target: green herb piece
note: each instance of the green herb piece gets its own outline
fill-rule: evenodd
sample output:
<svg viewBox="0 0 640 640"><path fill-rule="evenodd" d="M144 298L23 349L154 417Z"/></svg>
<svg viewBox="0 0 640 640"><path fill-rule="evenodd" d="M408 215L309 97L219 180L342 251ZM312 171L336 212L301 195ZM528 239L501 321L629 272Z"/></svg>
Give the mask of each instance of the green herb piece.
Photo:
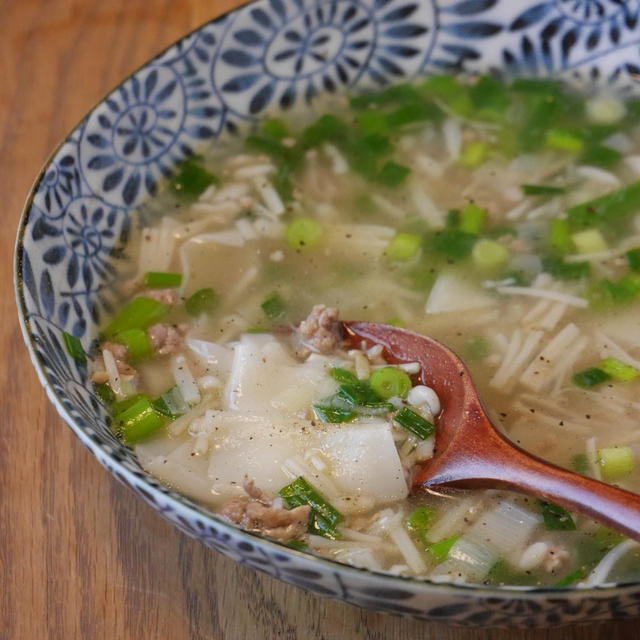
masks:
<svg viewBox="0 0 640 640"><path fill-rule="evenodd" d="M386 400L394 397L405 398L412 387L411 377L402 370L391 366L387 366L373 372L370 378L369 383L372 389L377 395Z"/></svg>
<svg viewBox="0 0 640 640"><path fill-rule="evenodd" d="M415 412L405 407L404 406L394 417L394 421L413 434L420 440L424 440L431 436L435 431L435 426L431 423Z"/></svg>
<svg viewBox="0 0 640 640"><path fill-rule="evenodd" d="M613 530L605 526L599 526L594 533L594 539L602 548L608 551L627 539L625 535L619 532Z"/></svg>
<svg viewBox="0 0 640 640"><path fill-rule="evenodd" d="M486 225L487 217L487 210L474 204L469 204L460 212L460 218L459 229L464 232L477 235L481 233Z"/></svg>
<svg viewBox="0 0 640 640"><path fill-rule="evenodd" d="M393 162L386 162L381 169L375 179L375 181L382 185L389 187L396 187L403 183L410 172L409 168Z"/></svg>
<svg viewBox="0 0 640 640"><path fill-rule="evenodd" d="M154 288L175 288L180 286L182 282L182 274L177 273L157 272L147 272L144 277L144 283L145 287L153 289Z"/></svg>
<svg viewBox="0 0 640 640"><path fill-rule="evenodd" d="M569 221L566 219L554 219L550 221L549 232L549 242L552 248L558 252L564 254L571 252L572 246Z"/></svg>
<svg viewBox="0 0 640 640"><path fill-rule="evenodd" d="M347 132L347 126L335 116L327 114L322 116L314 123L305 128L300 137L300 146L304 149L315 148L327 142L332 142L334 143L341 142L346 138Z"/></svg>
<svg viewBox="0 0 640 640"><path fill-rule="evenodd" d="M419 251L422 243L422 238L416 234L400 232L396 234L387 247L385 252L387 257L391 260L396 261L408 261L414 258Z"/></svg>
<svg viewBox="0 0 640 640"><path fill-rule="evenodd" d="M576 526L571 516L567 510L560 506L543 500L538 500L540 511L544 521L545 528L550 531L557 530L575 530Z"/></svg>
<svg viewBox="0 0 640 640"><path fill-rule="evenodd" d="M273 320L283 315L287 306L285 301L277 291L274 291L267 296L261 304L261 308L267 317Z"/></svg>
<svg viewBox="0 0 640 640"><path fill-rule="evenodd" d="M114 341L123 345L127 348L127 361L134 363L151 357L153 353L152 345L144 329L134 328L125 330L113 337Z"/></svg>
<svg viewBox="0 0 640 640"><path fill-rule="evenodd" d="M434 251L444 255L453 260L460 260L468 257L471 253L474 245L478 239L476 235L457 230L444 229L436 232L429 239L430 248Z"/></svg>
<svg viewBox="0 0 640 640"><path fill-rule="evenodd" d="M96 384L95 389L96 393L102 402L107 406L113 404L115 401L116 397L114 393L108 384L103 383L101 384Z"/></svg>
<svg viewBox="0 0 640 640"><path fill-rule="evenodd" d="M459 209L452 209L447 212L446 221L446 226L451 229L458 229L460 225L461 217L461 213Z"/></svg>
<svg viewBox="0 0 640 640"><path fill-rule="evenodd" d="M459 535L455 535L450 537L428 545L426 549L438 563L443 562L447 557L452 548L461 536Z"/></svg>
<svg viewBox="0 0 640 640"><path fill-rule="evenodd" d="M636 272L640 272L640 248L635 248L625 253L629 267L632 271Z"/></svg>
<svg viewBox="0 0 640 640"><path fill-rule="evenodd" d="M333 367L331 370L331 375L336 381L340 383L355 384L361 383L355 374L343 368L337 367Z"/></svg>
<svg viewBox="0 0 640 640"><path fill-rule="evenodd" d="M509 258L509 251L503 244L497 241L483 238L477 241L472 248L472 257L475 264L480 270L487 271L495 271L505 266Z"/></svg>
<svg viewBox="0 0 640 640"><path fill-rule="evenodd" d="M369 385L362 381L355 383L344 383L339 386L336 397L354 407L359 407L371 409L390 411L395 407L387 402L376 393Z"/></svg>
<svg viewBox="0 0 640 640"><path fill-rule="evenodd" d="M618 190L611 192L587 202L571 207L568 211L568 219L572 228L576 229L594 227L625 221L629 215L633 214L640 209L640 180Z"/></svg>
<svg viewBox="0 0 640 640"><path fill-rule="evenodd" d="M324 234L322 227L316 220L308 217L302 217L294 220L287 227L285 234L286 240L289 246L295 249L310 249L315 247L322 241Z"/></svg>
<svg viewBox="0 0 640 640"><path fill-rule="evenodd" d="M571 467L575 472L585 476L590 476L590 468L588 460L586 455L582 453L573 456L571 460Z"/></svg>
<svg viewBox="0 0 640 640"><path fill-rule="evenodd" d="M118 430L121 434L124 440L129 444L134 444L148 438L165 425L165 419L154 409L149 398L143 395L139 395L138 399L130 406L116 414L115 421Z"/></svg>
<svg viewBox="0 0 640 640"><path fill-rule="evenodd" d="M457 113L463 116L468 116L472 114L474 107L469 94L469 87L460 84L456 78L450 75L431 75L422 85L428 94L441 100Z"/></svg>
<svg viewBox="0 0 640 640"><path fill-rule="evenodd" d="M262 127L262 133L266 136L277 140L281 140L289 135L288 129L285 123L280 119L274 117L263 122Z"/></svg>
<svg viewBox="0 0 640 640"><path fill-rule="evenodd" d="M387 325L401 328L406 326L406 325L401 319L397 317L392 317L394 318L387 319L385 322Z"/></svg>
<svg viewBox="0 0 640 640"><path fill-rule="evenodd" d="M608 250L608 246L604 238L598 229L585 229L572 234L571 239L578 253L585 254L604 252Z"/></svg>
<svg viewBox="0 0 640 640"><path fill-rule="evenodd" d="M403 104L419 102L423 99L418 89L414 85L404 84L396 84L380 92L360 95L350 98L350 105L352 109L361 109L386 106L394 104Z"/></svg>
<svg viewBox="0 0 640 640"><path fill-rule="evenodd" d="M496 79L489 76L482 76L477 81L469 90L471 100L474 107L481 112L492 112L498 114L504 113L510 102L505 84Z"/></svg>
<svg viewBox="0 0 640 640"><path fill-rule="evenodd" d="M610 376L610 378L623 382L629 382L637 378L640 373L637 369L632 366L626 364L615 358L605 358L598 366L598 368Z"/></svg>
<svg viewBox="0 0 640 640"><path fill-rule="evenodd" d="M359 129L365 134L379 134L386 135L389 131L389 125L386 115L378 111L363 111L356 114L354 120Z"/></svg>
<svg viewBox="0 0 640 640"><path fill-rule="evenodd" d="M620 447L610 447L597 450L597 461L601 470L603 480L607 481L611 481L619 479L628 475L633 471L635 464L634 454L631 448L627 446Z"/></svg>
<svg viewBox="0 0 640 640"><path fill-rule="evenodd" d="M304 540L295 539L286 543L286 546L292 549L299 550L304 550L308 548L308 544L303 541Z"/></svg>
<svg viewBox="0 0 640 640"><path fill-rule="evenodd" d="M356 418L358 414L355 412L349 409L328 404L314 404L312 406L317 417L324 423L341 423L350 421Z"/></svg>
<svg viewBox="0 0 640 640"><path fill-rule="evenodd" d="M500 559L492 566L487 576L487 580L493 584L515 586L534 586L537 582L537 577L531 573L521 570L515 568L505 560Z"/></svg>
<svg viewBox="0 0 640 640"><path fill-rule="evenodd" d="M306 480L301 476L281 489L279 493L289 508L307 505L311 506L311 513L308 528L309 533L322 536L331 539L336 539L340 536L337 531L337 526L345 518Z"/></svg>
<svg viewBox="0 0 640 640"><path fill-rule="evenodd" d="M127 330L136 328L145 329L161 320L170 310L169 306L147 297L138 297L124 307L104 330L103 333L107 338L111 338L117 334Z"/></svg>
<svg viewBox="0 0 640 640"><path fill-rule="evenodd" d="M552 186L543 185L525 184L521 184L520 187L524 195L530 196L551 195L556 195L565 193L565 188Z"/></svg>
<svg viewBox="0 0 640 640"><path fill-rule="evenodd" d="M580 581L585 577L587 573L584 568L580 567L566 576L566 577L557 582L554 586L556 588L561 588L568 587Z"/></svg>
<svg viewBox="0 0 640 640"><path fill-rule="evenodd" d="M486 143L482 141L474 141L465 145L462 150L459 159L459 163L466 168L475 168L483 164L487 156L488 151L488 147Z"/></svg>
<svg viewBox="0 0 640 640"><path fill-rule="evenodd" d="M574 280L589 276L591 271L590 263L585 261L574 263L565 262L562 258L554 256L549 256L542 259L542 266L544 271L552 275L559 280Z"/></svg>
<svg viewBox="0 0 640 640"><path fill-rule="evenodd" d="M466 357L471 360L481 360L487 357L491 351L491 346L485 338L480 336L474 336L466 342L464 349Z"/></svg>
<svg viewBox="0 0 640 640"><path fill-rule="evenodd" d="M600 281L595 287L591 287L588 293L591 306L605 309L617 304L624 304L634 301L640 294L640 276L633 274L628 274L616 282L612 282L607 279Z"/></svg>
<svg viewBox="0 0 640 640"><path fill-rule="evenodd" d="M578 133L563 129L552 129L547 132L545 140L546 145L549 147L560 150L574 153L578 153L582 151L584 147L584 143L583 139Z"/></svg>
<svg viewBox="0 0 640 640"><path fill-rule="evenodd" d="M603 145L596 145L587 148L579 161L584 164L597 166L605 168L611 168L618 164L624 155L616 150Z"/></svg>
<svg viewBox="0 0 640 640"><path fill-rule="evenodd" d="M590 367L573 375L572 378L573 382L578 386L585 389L593 387L602 383L610 379L609 375L600 369L595 367Z"/></svg>
<svg viewBox="0 0 640 640"><path fill-rule="evenodd" d="M424 533L431 525L435 516L435 507L428 505L421 505L415 509L409 517L406 524L409 530L415 533Z"/></svg>
<svg viewBox="0 0 640 640"><path fill-rule="evenodd" d="M190 408L189 404L185 400L179 387L175 386L168 391L164 393L158 398L152 401L152 405L156 411L168 418L173 420L188 412Z"/></svg>
<svg viewBox="0 0 640 640"><path fill-rule="evenodd" d="M192 316L198 316L204 313L208 314L214 310L218 303L218 296L212 288L207 287L194 292L185 302L185 308L188 314Z"/></svg>
<svg viewBox="0 0 640 640"><path fill-rule="evenodd" d="M293 187L291 183L291 175L293 172L293 167L284 161L279 164L275 175L273 178L273 185L283 202L290 202L293 198Z"/></svg>
<svg viewBox="0 0 640 640"><path fill-rule="evenodd" d="M558 98L564 96L564 87L559 81L550 79L534 78L516 78L511 85L511 90L518 93L537 94L541 94L543 98L549 97Z"/></svg>
<svg viewBox="0 0 640 640"><path fill-rule="evenodd" d="M78 362L85 363L87 362L87 358L85 352L79 339L72 335L66 332L62 332L62 337L67 351L72 358Z"/></svg>
<svg viewBox="0 0 640 640"><path fill-rule="evenodd" d="M209 172L193 159L189 159L182 163L178 168L176 173L169 183L170 187L174 192L190 199L195 199L208 188L212 184L219 185L219 179L213 174Z"/></svg>
<svg viewBox="0 0 640 640"><path fill-rule="evenodd" d="M389 129L396 129L419 122L430 121L440 121L444 115L441 110L435 103L424 101L423 102L409 103L386 115L386 121Z"/></svg>

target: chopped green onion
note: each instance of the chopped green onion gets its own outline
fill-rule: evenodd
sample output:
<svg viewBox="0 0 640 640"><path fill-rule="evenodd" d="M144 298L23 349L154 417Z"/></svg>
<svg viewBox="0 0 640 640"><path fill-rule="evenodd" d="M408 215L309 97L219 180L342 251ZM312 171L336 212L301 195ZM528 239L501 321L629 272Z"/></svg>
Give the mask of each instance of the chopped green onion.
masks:
<svg viewBox="0 0 640 640"><path fill-rule="evenodd" d="M605 279L599 282L596 287L592 287L588 293L591 306L602 308L606 308L614 304L623 304L631 302L640 295L640 276L633 274L628 274L616 282Z"/></svg>
<svg viewBox="0 0 640 640"><path fill-rule="evenodd" d="M566 219L554 219L550 222L549 231L549 241L552 248L561 253L565 254L570 252L572 248L570 229L569 221Z"/></svg>
<svg viewBox="0 0 640 640"><path fill-rule="evenodd" d="M480 336L474 336L467 341L464 348L466 357L471 360L481 360L487 357L491 351L491 346L487 340Z"/></svg>
<svg viewBox="0 0 640 640"><path fill-rule="evenodd" d="M420 249L422 242L421 237L415 234L409 233L397 233L389 244L386 249L386 254L389 259L395 261L408 261L415 257Z"/></svg>
<svg viewBox="0 0 640 640"><path fill-rule="evenodd" d="M314 123L305 128L300 137L300 145L303 149L307 149L320 146L326 142L342 142L346 136L346 125L335 116L327 114L322 116Z"/></svg>
<svg viewBox="0 0 640 640"><path fill-rule="evenodd" d="M129 329L139 328L144 329L160 321L169 311L169 306L147 297L138 297L124 307L120 312L103 331L104 335L108 338L111 338L117 334Z"/></svg>
<svg viewBox="0 0 640 640"><path fill-rule="evenodd" d="M386 319L385 324L386 324L390 326L399 327L401 328L406 326L404 322L400 318L396 317Z"/></svg>
<svg viewBox="0 0 640 640"><path fill-rule="evenodd" d="M460 215L460 220L459 229L464 232L477 235L483 230L486 224L487 216L487 210L474 204L468 204L462 211Z"/></svg>
<svg viewBox="0 0 640 640"><path fill-rule="evenodd" d="M586 476L590 475L590 468L587 456L583 453L580 453L573 456L571 460L571 467L575 472Z"/></svg>
<svg viewBox="0 0 640 640"><path fill-rule="evenodd" d="M467 233L456 229L452 230L448 229L444 229L436 232L430 237L430 248L435 252L440 253L453 260L457 260L465 258L471 254L472 249L478 238L476 235Z"/></svg>
<svg viewBox="0 0 640 640"><path fill-rule="evenodd" d="M289 135L286 124L280 119L272 118L265 121L262 125L262 133L266 136L277 140L281 140Z"/></svg>
<svg viewBox="0 0 640 640"><path fill-rule="evenodd" d="M462 166L469 168L475 168L481 165L485 161L488 151L487 143L480 141L474 141L465 145L460 155L459 161Z"/></svg>
<svg viewBox="0 0 640 640"><path fill-rule="evenodd" d="M400 104L413 103L421 101L422 97L416 87L407 83L393 85L388 88L376 93L364 94L350 98L350 106L354 109L362 109L372 107L379 107L394 104Z"/></svg>
<svg viewBox="0 0 640 640"><path fill-rule="evenodd" d="M375 181L385 186L391 187L395 187L399 185L403 182L410 172L409 168L393 162L386 162L375 178Z"/></svg>
<svg viewBox="0 0 640 640"><path fill-rule="evenodd" d="M544 257L542 261L543 270L548 273L561 280L574 280L589 276L591 269L590 263L586 261L574 263L565 262L561 257L553 256Z"/></svg>
<svg viewBox="0 0 640 640"><path fill-rule="evenodd" d="M351 406L371 409L391 411L394 406L387 402L376 393L369 385L362 381L355 383L345 383L340 385L336 395L337 398Z"/></svg>
<svg viewBox="0 0 640 640"><path fill-rule="evenodd" d="M140 394L132 405L116 414L115 419L116 424L125 441L130 444L134 444L145 439L153 434L165 424L165 419L153 407L150 400L147 396Z"/></svg>
<svg viewBox="0 0 640 640"><path fill-rule="evenodd" d="M427 546L427 550L439 564L446 559L451 549L461 536L459 535L455 535L431 544Z"/></svg>
<svg viewBox="0 0 640 640"><path fill-rule="evenodd" d="M113 414L116 415L120 413L125 411L134 405L142 399L146 398L148 399L147 395L142 393L138 393L123 399L123 400L114 403L111 409Z"/></svg>
<svg viewBox="0 0 640 640"><path fill-rule="evenodd" d="M632 366L626 364L615 358L606 358L599 364L598 368L606 373L613 379L623 382L629 382L635 379L640 373L637 369Z"/></svg>
<svg viewBox="0 0 640 640"><path fill-rule="evenodd" d="M405 398L412 387L412 383L410 378L403 370L391 366L387 366L373 372L370 378L369 383L374 392L384 399L389 399L393 397Z"/></svg>
<svg viewBox="0 0 640 640"><path fill-rule="evenodd" d="M572 131L561 129L552 129L547 132L545 140L547 146L559 150L578 153L584 148L584 141L580 135Z"/></svg>
<svg viewBox="0 0 640 640"><path fill-rule="evenodd" d="M566 576L566 577L557 582L554 586L556 588L561 588L568 587L581 580L586 576L586 571L584 568L580 567Z"/></svg>
<svg viewBox="0 0 640 640"><path fill-rule="evenodd" d="M594 533L594 538L603 549L609 550L616 546L628 538L625 535L619 532L613 530L605 526L599 526Z"/></svg>
<svg viewBox="0 0 640 640"><path fill-rule="evenodd" d="M576 526L571 516L567 510L560 506L543 500L538 500L540 511L543 517L545 528L550 531L557 530L575 530Z"/></svg>
<svg viewBox="0 0 640 640"><path fill-rule="evenodd" d="M169 183L171 189L175 192L190 198L195 198L207 189L212 184L219 184L219 179L214 175L210 173L199 164L193 158L182 163L178 168L177 172Z"/></svg>
<svg viewBox="0 0 640 640"><path fill-rule="evenodd" d="M569 224L575 229L610 224L614 221L624 221L627 217L640 209L640 180L627 186L584 203L571 207L568 211Z"/></svg>
<svg viewBox="0 0 640 640"><path fill-rule="evenodd" d="M463 116L469 116L473 112L474 107L469 94L469 88L459 83L456 78L449 75L431 75L423 84L423 88L431 95L436 97L444 102L457 113Z"/></svg>
<svg viewBox="0 0 640 640"><path fill-rule="evenodd" d="M308 548L308 544L302 540L296 539L295 539L286 543L285 542L286 546L292 549L299 550L304 550Z"/></svg>
<svg viewBox="0 0 640 640"><path fill-rule="evenodd" d="M67 351L72 358L78 362L85 363L87 362L87 358L85 352L79 339L72 335L63 331L62 336Z"/></svg>
<svg viewBox="0 0 640 640"><path fill-rule="evenodd" d="M387 118L384 114L377 111L363 111L355 115L355 124L366 134L386 134L389 130L389 124Z"/></svg>
<svg viewBox="0 0 640 640"><path fill-rule="evenodd" d="M153 353L152 345L146 333L143 329L135 328L131 328L123 331L114 336L114 341L123 345L127 348L127 360L133 363L149 358Z"/></svg>
<svg viewBox="0 0 640 640"><path fill-rule="evenodd" d="M472 256L474 262L479 269L486 271L495 271L503 267L507 262L509 258L509 251L505 246L496 240L485 239L481 239L473 245Z"/></svg>
<svg viewBox="0 0 640 640"><path fill-rule="evenodd" d="M561 187L550 186L542 185L526 184L522 184L520 187L524 195L530 196L549 195L556 195L565 193L565 188Z"/></svg>
<svg viewBox="0 0 640 640"><path fill-rule="evenodd" d="M168 418L173 420L189 411L190 406L185 400L179 387L175 386L163 394L152 402L153 407L161 414Z"/></svg>
<svg viewBox="0 0 640 640"><path fill-rule="evenodd" d="M192 316L198 316L204 313L210 313L214 310L218 303L218 297L215 291L211 288L207 287L194 292L185 302L185 308L188 314Z"/></svg>
<svg viewBox="0 0 640 640"><path fill-rule="evenodd" d="M608 246L600 231L596 229L587 229L574 233L571 237L572 241L577 251L582 254L598 253L608 250Z"/></svg>
<svg viewBox="0 0 640 640"><path fill-rule="evenodd" d="M95 389L96 393L102 402L106 405L110 405L114 403L116 398L114 393L108 384L103 383L101 384L96 384Z"/></svg>
<svg viewBox="0 0 640 640"><path fill-rule="evenodd" d="M394 420L401 426L416 436L419 440L424 440L432 435L435 431L435 426L431 423L415 412L405 407L404 407L394 416Z"/></svg>
<svg viewBox="0 0 640 640"><path fill-rule="evenodd" d="M302 217L291 222L287 227L285 235L287 243L294 249L309 249L318 245L322 240L324 233L322 227L316 220L306 217Z"/></svg>
<svg viewBox="0 0 640 640"><path fill-rule="evenodd" d="M616 150L603 145L595 145L587 148L585 152L580 158L580 162L584 164L598 166L606 168L610 168L616 165L622 159L623 154Z"/></svg>
<svg viewBox="0 0 640 640"><path fill-rule="evenodd" d="M273 291L261 304L261 308L265 315L271 319L274 319L284 314L287 306L285 301L277 291Z"/></svg>
<svg viewBox="0 0 640 640"><path fill-rule="evenodd" d="M355 374L343 368L337 367L333 367L331 370L331 375L336 381L340 383L355 384L359 384L359 380Z"/></svg>
<svg viewBox="0 0 640 640"><path fill-rule="evenodd" d="M395 129L419 122L430 121L438 121L442 119L442 111L435 103L427 101L406 104L391 112L386 115L386 121L390 129Z"/></svg>
<svg viewBox="0 0 640 640"><path fill-rule="evenodd" d="M144 285L148 288L172 288L179 287L182 282L182 275L178 273L156 272L147 272L144 277Z"/></svg>
<svg viewBox="0 0 640 640"><path fill-rule="evenodd" d="M337 526L344 518L308 481L301 476L281 489L279 493L289 508L308 505L312 508L308 528L309 533L332 539L338 538Z"/></svg>
<svg viewBox="0 0 640 640"><path fill-rule="evenodd" d="M634 454L631 448L626 445L621 447L612 447L599 449L597 452L597 461L600 466L603 480L608 481L612 481L628 475L633 471L635 463Z"/></svg>
<svg viewBox="0 0 640 640"><path fill-rule="evenodd" d="M506 86L498 80L489 76L481 76L469 91L472 103L476 109L482 112L488 112L500 113L504 112L509 105L509 99Z"/></svg>
<svg viewBox="0 0 640 640"><path fill-rule="evenodd" d="M417 533L423 533L430 527L435 516L435 507L428 505L421 505L414 510L407 520L407 528L411 531Z"/></svg>
<svg viewBox="0 0 640 640"><path fill-rule="evenodd" d="M579 387L587 389L602 383L610 379L609 375L600 369L595 367L591 367L573 375L572 380Z"/></svg>
<svg viewBox="0 0 640 640"><path fill-rule="evenodd" d="M350 421L357 417L357 413L349 409L332 405L314 404L312 406L315 413L320 420L325 423L341 423Z"/></svg>
<svg viewBox="0 0 640 640"><path fill-rule="evenodd" d="M629 251L625 254L628 263L631 270L635 272L640 272L640 248L636 248Z"/></svg>

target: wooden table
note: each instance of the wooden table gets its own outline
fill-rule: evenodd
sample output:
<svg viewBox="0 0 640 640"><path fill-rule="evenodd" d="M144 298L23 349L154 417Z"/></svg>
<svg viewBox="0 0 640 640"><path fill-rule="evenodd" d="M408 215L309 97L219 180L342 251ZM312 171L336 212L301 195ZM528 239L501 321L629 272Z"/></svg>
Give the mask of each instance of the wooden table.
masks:
<svg viewBox="0 0 640 640"><path fill-rule="evenodd" d="M499 630L469 630L394 618L319 598L238 565L176 531L123 486L117 483L78 442L47 400L27 356L18 325L12 287L12 254L17 224L28 189L50 151L97 101L125 76L183 34L237 4L238 0L188 1L155 0L0 0L0 192L3 216L0 270L1 345L4 362L0 375L0 604L0 639L7 640L46 638L172 639L192 638L241 639L390 638L466 639L614 639L640 637L637 623L629 621L551 631L519 632Z"/></svg>

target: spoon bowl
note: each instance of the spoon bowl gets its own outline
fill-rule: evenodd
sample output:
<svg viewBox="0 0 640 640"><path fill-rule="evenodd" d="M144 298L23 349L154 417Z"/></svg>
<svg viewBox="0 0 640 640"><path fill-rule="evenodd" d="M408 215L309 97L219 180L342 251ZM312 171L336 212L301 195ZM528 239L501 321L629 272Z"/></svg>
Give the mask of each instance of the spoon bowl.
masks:
<svg viewBox="0 0 640 640"><path fill-rule="evenodd" d="M441 402L442 410L438 418L434 457L420 468L413 480L414 490L439 486L452 486L470 489L507 489L535 496L562 506L622 532L629 537L640 541L640 496L611 485L572 472L545 461L525 451L510 441L492 424L482 403L467 367L455 353L435 340L411 331L383 324L364 322L343 322L347 342L354 347L382 345L387 361L394 363L418 362L421 366L419 382L433 388Z"/></svg>

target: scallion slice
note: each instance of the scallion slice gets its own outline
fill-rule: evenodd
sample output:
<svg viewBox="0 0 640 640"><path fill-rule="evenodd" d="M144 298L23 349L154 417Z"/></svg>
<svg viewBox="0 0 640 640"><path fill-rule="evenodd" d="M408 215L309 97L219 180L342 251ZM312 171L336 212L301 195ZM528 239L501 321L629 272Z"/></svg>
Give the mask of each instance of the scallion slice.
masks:
<svg viewBox="0 0 640 640"><path fill-rule="evenodd" d="M615 358L605 358L598 366L598 368L607 374L613 379L623 382L629 382L637 378L640 373L636 368L625 363Z"/></svg>
<svg viewBox="0 0 640 640"><path fill-rule="evenodd" d="M443 562L447 557L451 549L461 536L459 535L455 535L433 543L427 546L427 550L438 563Z"/></svg>
<svg viewBox="0 0 640 640"><path fill-rule="evenodd" d="M273 320L284 314L287 305L281 295L277 291L273 291L261 304L261 308L267 317Z"/></svg>
<svg viewBox="0 0 640 640"><path fill-rule="evenodd" d="M578 386L582 388L590 388L606 381L610 379L610 375L596 367L590 367L573 375L572 380Z"/></svg>
<svg viewBox="0 0 640 640"><path fill-rule="evenodd" d="M85 363L87 362L87 358L85 352L79 339L72 335L63 331L62 336L67 351L72 358L78 362Z"/></svg>
<svg viewBox="0 0 640 640"><path fill-rule="evenodd" d="M124 440L129 444L134 444L143 440L151 436L165 424L165 419L154 408L149 397L143 394L139 394L133 403L125 409L116 414L115 419L116 427L121 433Z"/></svg>
<svg viewBox="0 0 640 640"><path fill-rule="evenodd" d="M328 404L317 403L313 405L313 409L316 415L322 422L336 424L350 421L356 418L358 414L355 412L349 409Z"/></svg>
<svg viewBox="0 0 640 640"><path fill-rule="evenodd" d="M571 516L567 510L562 507L543 500L538 500L539 505L546 529L550 531L555 530L575 530L576 526Z"/></svg>
<svg viewBox="0 0 640 640"><path fill-rule="evenodd" d="M133 363L149 358L153 353L152 345L146 333L143 329L135 328L122 331L114 337L114 341L126 346L127 350L127 360Z"/></svg>
<svg viewBox="0 0 640 640"><path fill-rule="evenodd" d="M210 313L214 310L218 303L218 297L215 291L211 288L207 287L199 290L192 294L185 302L185 308L188 314L192 316L197 316L206 313Z"/></svg>
<svg viewBox="0 0 640 640"><path fill-rule="evenodd" d="M411 379L408 374L396 367L388 366L373 372L370 378L369 383L372 389L377 395L386 400L394 397L405 398L412 387Z"/></svg>
<svg viewBox="0 0 640 640"><path fill-rule="evenodd" d="M416 436L419 440L424 440L432 435L435 431L435 425L425 419L415 412L405 407L404 407L394 416L394 420L401 426Z"/></svg>
<svg viewBox="0 0 640 640"><path fill-rule="evenodd" d="M336 527L344 518L306 479L301 476L281 489L279 493L289 508L293 508L308 504L311 508L311 516L309 520L308 532L331 539L336 539L340 536Z"/></svg>
<svg viewBox="0 0 640 640"><path fill-rule="evenodd" d="M147 288L175 288L180 286L182 282L182 274L178 273L160 272L147 272L144 277L144 283Z"/></svg>
<svg viewBox="0 0 640 640"><path fill-rule="evenodd" d="M145 329L161 320L169 311L169 306L147 297L138 297L124 307L120 312L103 331L104 335L109 338L129 329Z"/></svg>

